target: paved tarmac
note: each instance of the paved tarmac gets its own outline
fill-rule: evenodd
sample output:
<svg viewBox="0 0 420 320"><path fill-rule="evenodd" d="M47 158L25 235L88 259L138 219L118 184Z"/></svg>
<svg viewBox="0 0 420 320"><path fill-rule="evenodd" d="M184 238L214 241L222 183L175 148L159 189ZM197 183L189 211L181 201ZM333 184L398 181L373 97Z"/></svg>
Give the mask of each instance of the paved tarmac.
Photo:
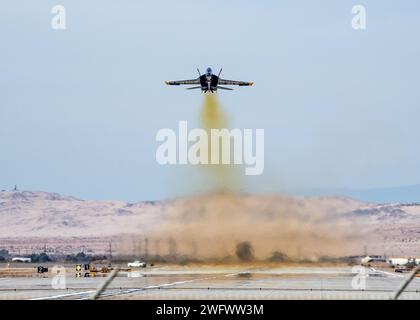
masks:
<svg viewBox="0 0 420 320"><path fill-rule="evenodd" d="M121 271L102 294L100 299L254 299L390 299L409 275L408 273L401 274L388 270L367 271L367 278L362 274L354 273L351 267L303 267L271 268L208 268L157 267L152 269L147 268L129 272ZM96 290L106 278L106 276L76 278L72 267L66 268L65 283L60 279L50 274L39 275L34 272L29 272L25 275L13 276L0 276L0 299L90 299ZM400 297L400 299L420 299L420 278L415 278ZM59 287L65 285L65 289Z"/></svg>

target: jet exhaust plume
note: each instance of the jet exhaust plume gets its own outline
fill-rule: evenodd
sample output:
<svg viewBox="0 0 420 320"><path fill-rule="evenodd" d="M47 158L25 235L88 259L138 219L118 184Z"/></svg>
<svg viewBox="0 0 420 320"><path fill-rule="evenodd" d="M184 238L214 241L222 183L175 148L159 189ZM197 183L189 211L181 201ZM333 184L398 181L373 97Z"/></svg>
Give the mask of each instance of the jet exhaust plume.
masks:
<svg viewBox="0 0 420 320"><path fill-rule="evenodd" d="M239 192L241 184L240 177L238 170L238 166L227 164L221 164L221 162L218 164L200 165L203 169L205 183L210 185L212 189L218 192ZM227 114L224 111L219 101L217 94L208 93L204 94L204 98L201 115L202 126L207 132L209 139L208 143L209 147L208 154L210 160L213 153L218 151L219 157L222 153L222 149L220 144L218 150L214 148L218 148L210 143L210 133L211 129L219 129L228 128L229 123Z"/></svg>

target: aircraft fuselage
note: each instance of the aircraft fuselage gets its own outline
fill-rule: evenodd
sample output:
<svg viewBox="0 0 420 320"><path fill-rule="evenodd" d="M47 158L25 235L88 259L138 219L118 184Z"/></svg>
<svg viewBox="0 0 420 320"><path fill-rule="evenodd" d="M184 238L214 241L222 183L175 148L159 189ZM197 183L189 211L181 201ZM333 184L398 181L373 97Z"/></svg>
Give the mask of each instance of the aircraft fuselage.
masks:
<svg viewBox="0 0 420 320"><path fill-rule="evenodd" d="M199 79L200 79L200 83L202 92L204 92L204 93L209 91L211 92L215 92L218 90L217 89L219 78L218 76L212 74L211 76L205 75L201 75Z"/></svg>

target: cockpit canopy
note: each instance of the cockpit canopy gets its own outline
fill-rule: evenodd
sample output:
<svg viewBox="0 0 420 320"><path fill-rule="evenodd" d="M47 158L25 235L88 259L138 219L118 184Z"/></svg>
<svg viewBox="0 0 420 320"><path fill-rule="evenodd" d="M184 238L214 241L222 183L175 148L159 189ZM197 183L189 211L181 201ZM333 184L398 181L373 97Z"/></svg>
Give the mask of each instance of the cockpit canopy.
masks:
<svg viewBox="0 0 420 320"><path fill-rule="evenodd" d="M209 77L212 75L212 70L209 66L206 70L206 76Z"/></svg>

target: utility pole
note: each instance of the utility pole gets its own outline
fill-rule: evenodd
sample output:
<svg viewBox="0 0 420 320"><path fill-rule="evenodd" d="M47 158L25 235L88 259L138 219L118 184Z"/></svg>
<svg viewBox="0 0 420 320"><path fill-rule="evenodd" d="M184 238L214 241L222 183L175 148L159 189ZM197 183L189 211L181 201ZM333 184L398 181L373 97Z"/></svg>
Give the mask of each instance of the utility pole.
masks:
<svg viewBox="0 0 420 320"><path fill-rule="evenodd" d="M140 236L139 235L137 242L137 255L143 256L141 255L143 255L142 240Z"/></svg>
<svg viewBox="0 0 420 320"><path fill-rule="evenodd" d="M160 240L158 239L156 240L155 241L155 254L157 257L160 253Z"/></svg>
<svg viewBox="0 0 420 320"><path fill-rule="evenodd" d="M177 244L174 238L170 237L168 240L168 253L170 258L175 259L176 259L177 255Z"/></svg>
<svg viewBox="0 0 420 320"><path fill-rule="evenodd" d="M145 241L145 259L149 258L148 257L148 239L146 236Z"/></svg>
<svg viewBox="0 0 420 320"><path fill-rule="evenodd" d="M109 260L111 264L112 254L112 243L110 240L109 245Z"/></svg>
<svg viewBox="0 0 420 320"><path fill-rule="evenodd" d="M197 242L193 240L192 243L192 258L195 259L197 258L198 253Z"/></svg>

